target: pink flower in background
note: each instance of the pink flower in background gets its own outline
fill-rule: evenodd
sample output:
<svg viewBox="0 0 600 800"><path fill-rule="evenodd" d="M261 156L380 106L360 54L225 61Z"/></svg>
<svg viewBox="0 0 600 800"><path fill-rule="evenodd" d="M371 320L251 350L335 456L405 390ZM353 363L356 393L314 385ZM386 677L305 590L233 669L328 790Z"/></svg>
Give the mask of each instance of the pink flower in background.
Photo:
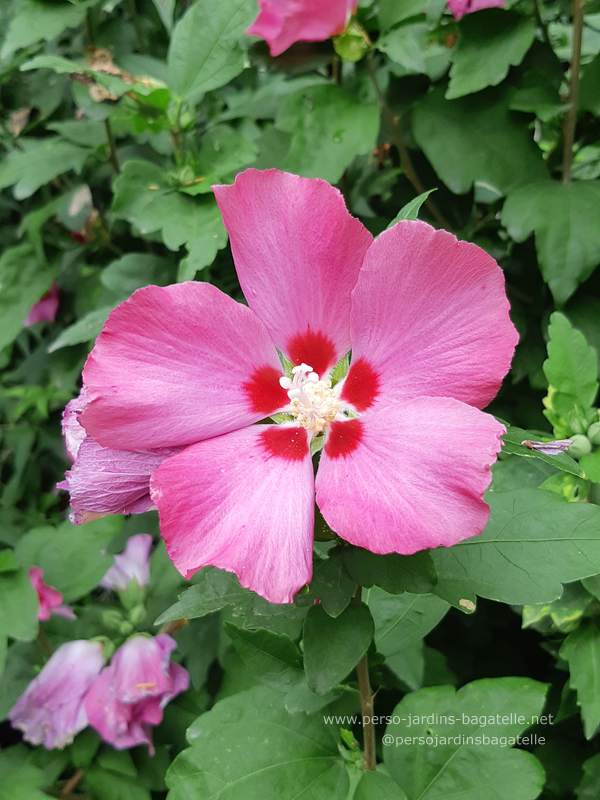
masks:
<svg viewBox="0 0 600 800"><path fill-rule="evenodd" d="M8 716L12 726L23 731L25 740L35 745L42 744L48 749L63 748L72 742L75 735L86 727L88 722L84 704L86 694L101 671L103 663L102 646L99 642L76 640L64 644L54 653L38 675L29 685L10 711Z"/></svg>
<svg viewBox="0 0 600 800"><path fill-rule="evenodd" d="M53 283L49 291L36 303L32 306L24 323L24 327L29 327L39 322L45 321L52 322L54 321L59 305L59 290L57 284Z"/></svg>
<svg viewBox="0 0 600 800"><path fill-rule="evenodd" d="M356 11L359 0L287 0L258 0L260 11L258 17L246 33L267 40L272 56L280 55L294 43L300 41L323 41L344 31L351 15Z"/></svg>
<svg viewBox="0 0 600 800"><path fill-rule="evenodd" d="M178 449L153 452L133 452L102 447L90 437L80 423L81 415L89 399L83 388L79 396L68 403L64 411L62 427L68 455L74 462L71 470L65 473L65 480L57 484L57 488L69 491L73 512L70 517L72 524L81 524L109 514L121 513L125 514L146 512L154 505L149 493L149 480L152 473L168 455L173 455Z"/></svg>
<svg viewBox="0 0 600 800"><path fill-rule="evenodd" d="M147 743L152 756L154 752L152 744L152 726L158 725L162 720L164 707L178 694L186 690L189 685L189 674L181 665L170 662L170 654L177 644L168 634L160 634L153 638L138 636L128 641L119 648L113 657L110 666L105 668L94 683L86 698L85 704L90 725L97 730L103 739L118 749L124 749Z"/></svg>
<svg viewBox="0 0 600 800"><path fill-rule="evenodd" d="M72 619L77 619L72 609L62 604L63 597L62 593L53 587L46 584L43 580L43 570L38 567L31 567L28 574L37 593L40 605L40 609L37 616L38 620L46 620L50 619L51 613L57 614Z"/></svg>
<svg viewBox="0 0 600 800"><path fill-rule="evenodd" d="M150 580L150 553L152 545L152 536L145 534L132 535L128 540L125 551L121 554L114 557L114 563L107 572L100 584L103 588L115 590L119 589L125 590L131 581L135 580L140 588L148 585Z"/></svg>
<svg viewBox="0 0 600 800"><path fill-rule="evenodd" d="M507 0L448 0L447 7L457 20L461 19L464 15L488 8L504 8Z"/></svg>
<svg viewBox="0 0 600 800"><path fill-rule="evenodd" d="M188 578L205 564L236 572L242 585L277 603L287 602L311 578L315 488L317 502L328 524L345 540L377 553L412 553L429 547L448 546L481 532L490 512L483 499L505 428L480 410L494 398L509 367L518 336L510 320L502 270L484 250L419 221L400 222L374 239L347 211L341 194L327 183L278 172L246 170L232 186L213 187L229 234L237 272L248 306L237 303L211 285L195 282L141 289L112 312L86 364L83 381L90 398L80 419L91 439L103 447L135 451L183 448L152 472L151 486L168 552L178 570ZM352 362L347 378L331 388L331 368L352 349ZM324 446L315 483L310 450L311 440L322 435ZM284 375L276 347L296 365L292 379ZM284 424L252 424L280 412L290 415Z"/></svg>

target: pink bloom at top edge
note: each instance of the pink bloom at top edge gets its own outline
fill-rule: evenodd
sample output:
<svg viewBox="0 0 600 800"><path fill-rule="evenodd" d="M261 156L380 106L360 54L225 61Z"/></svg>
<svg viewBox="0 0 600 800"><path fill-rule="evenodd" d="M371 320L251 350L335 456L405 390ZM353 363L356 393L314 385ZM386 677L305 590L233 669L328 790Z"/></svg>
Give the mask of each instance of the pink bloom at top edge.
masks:
<svg viewBox="0 0 600 800"><path fill-rule="evenodd" d="M489 8L504 8L507 0L448 0L447 7L458 21L466 14Z"/></svg>
<svg viewBox="0 0 600 800"><path fill-rule="evenodd" d="M37 618L43 621L50 619L51 612L67 618L77 619L72 609L62 604L63 597L62 593L55 588L46 584L43 580L43 570L38 567L33 567L29 569L29 576L38 596L40 607Z"/></svg>
<svg viewBox="0 0 600 800"><path fill-rule="evenodd" d="M147 743L152 756L154 752L152 744L152 726L158 725L162 720L164 707L178 694L186 690L189 685L189 674L181 665L170 662L170 654L177 644L168 634L160 634L153 638L137 636L123 644L114 655L110 665L104 669L91 688L86 698L85 705L90 725L109 743L118 749L124 749Z"/></svg>
<svg viewBox="0 0 600 800"><path fill-rule="evenodd" d="M77 640L65 643L54 653L38 675L29 685L10 711L8 717L13 727L23 730L25 740L35 745L42 744L48 749L63 748L72 742L75 735L89 725L84 705L85 697L93 682L100 673L103 663L101 643Z"/></svg>
<svg viewBox="0 0 600 800"><path fill-rule="evenodd" d="M344 31L351 15L356 11L359 0L287 0L258 0L260 12L257 18L246 32L250 35L265 39L269 45L271 56L278 56L286 50L294 43L300 41L316 42L323 41Z"/></svg>
<svg viewBox="0 0 600 800"><path fill-rule="evenodd" d="M483 499L505 428L481 410L494 398L507 371L519 336L510 320L503 273L493 259L479 247L418 221L401 221L374 240L360 222L348 214L341 194L329 184L272 170L247 170L230 186L213 187L229 234L237 272L248 306L239 304L211 285L197 282L141 289L112 312L85 366L84 383L90 399L80 421L98 446L134 451L181 447L152 473L151 488L170 558L186 578L207 564L235 572L244 586L277 603L288 602L311 577L315 497L328 524L346 541L377 553L412 553L426 548L451 545L483 531L490 511ZM347 377L332 389L328 382L332 367L351 349L353 358ZM315 482L309 444L321 432L324 445ZM276 347L295 364L293 380L283 374ZM285 424L254 424L280 411L292 415Z"/></svg>
<svg viewBox="0 0 600 800"><path fill-rule="evenodd" d="M23 325L25 327L29 327L39 322L47 321L53 323L59 306L59 290L57 284L53 283L49 291L37 302L32 306Z"/></svg>
<svg viewBox="0 0 600 800"><path fill-rule="evenodd" d="M129 538L124 552L114 556L114 563L109 569L103 578L100 584L103 588L114 590L118 589L125 590L133 579L142 588L148 585L150 581L150 553L152 546L152 536L145 534L137 534Z"/></svg>

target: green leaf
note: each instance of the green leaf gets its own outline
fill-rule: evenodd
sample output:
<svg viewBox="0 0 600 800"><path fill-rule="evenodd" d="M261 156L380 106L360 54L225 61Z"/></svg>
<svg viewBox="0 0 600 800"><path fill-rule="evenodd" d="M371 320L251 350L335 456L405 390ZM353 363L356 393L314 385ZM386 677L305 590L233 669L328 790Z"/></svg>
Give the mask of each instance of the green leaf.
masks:
<svg viewBox="0 0 600 800"><path fill-rule="evenodd" d="M370 153L375 146L379 128L379 107L375 104L361 102L337 85L310 87L288 98L276 119L277 130L293 134L290 149L284 161L283 169L305 177L320 177L334 184L338 181L355 155Z"/></svg>
<svg viewBox="0 0 600 800"><path fill-rule="evenodd" d="M176 0L152 0L167 31L171 33Z"/></svg>
<svg viewBox="0 0 600 800"><path fill-rule="evenodd" d="M226 84L241 72L245 66L246 54L238 42L257 14L253 0L223 0L216 4L210 0L197 0L187 11L174 27L167 60L169 68L169 89L181 100L196 102L202 94Z"/></svg>
<svg viewBox="0 0 600 800"><path fill-rule="evenodd" d="M136 777L126 776L114 771L103 769L95 764L86 770L85 775L86 785L93 800L151 800L151 792L141 785Z"/></svg>
<svg viewBox="0 0 600 800"><path fill-rule="evenodd" d="M50 69L59 74L84 73L93 77L95 82L104 88L112 95L118 96L134 91L138 94L148 95L155 89L139 81L130 84L117 76L97 69L92 69L84 63L70 60L54 54L46 54L37 56L23 64L20 69L24 71L43 69ZM91 102L97 105L96 101Z"/></svg>
<svg viewBox="0 0 600 800"><path fill-rule="evenodd" d="M121 174L115 181L115 192L112 209L115 215L130 222L142 235L160 231L165 245L174 252L185 244L198 265L199 260L205 266L211 263L219 249L227 244L227 236L217 204L213 197L192 198L180 193L170 185L166 175L160 168L150 162L131 159L125 163ZM196 247L201 253L195 255Z"/></svg>
<svg viewBox="0 0 600 800"><path fill-rule="evenodd" d="M19 540L15 552L18 560L24 567L39 566L44 570L44 581L62 592L65 602L69 602L82 596L97 587L106 572L113 563L113 557L103 552L112 539L122 528L124 519L112 516L99 519L80 527L71 525L67 520L55 529L49 526L33 529Z"/></svg>
<svg viewBox="0 0 600 800"><path fill-rule="evenodd" d="M362 774L357 785L353 800L407 800L405 793L399 787L388 775L381 771L373 772L365 770Z"/></svg>
<svg viewBox="0 0 600 800"><path fill-rule="evenodd" d="M585 411L592 407L598 391L596 352L588 345L582 333L574 328L563 314L556 312L551 316L548 331L550 339L548 346L548 359L544 362L543 369L550 386L549 398L552 410L565 419L576 406Z"/></svg>
<svg viewBox="0 0 600 800"><path fill-rule="evenodd" d="M8 636L22 640L29 641L35 638L38 632L38 623L37 616L39 609L38 597L28 574L25 570L0 573L0 636Z"/></svg>
<svg viewBox="0 0 600 800"><path fill-rule="evenodd" d="M488 89L476 95L449 101L444 98L444 91L441 87L433 90L415 105L413 113L413 133L418 143L442 180L456 195L468 192L473 184L501 196L529 182L543 179L546 174L541 153L526 128L516 120L508 109L509 93L505 88Z"/></svg>
<svg viewBox="0 0 600 800"><path fill-rule="evenodd" d="M584 473L585 478L594 482L600 483L600 449L596 449L592 454L584 456L580 459L580 465Z"/></svg>
<svg viewBox="0 0 600 800"><path fill-rule="evenodd" d="M15 247L6 249L0 259L0 351L12 342L20 332L31 308L50 288L56 275L56 270L40 259L28 243Z"/></svg>
<svg viewBox="0 0 600 800"><path fill-rule="evenodd" d="M600 573L600 541L597 534L600 524L600 508L592 504L570 503L558 495L539 489L524 489L497 493L489 491L485 497L491 508L490 519L483 533L449 548L440 548L431 552L438 572L436 590L443 598L446 583L465 597L474 591L480 596L506 603L518 605L551 602L562 595L562 584Z"/></svg>
<svg viewBox="0 0 600 800"><path fill-rule="evenodd" d="M33 764L33 754L24 745L20 744L0 751L0 774L2 778L0 785L0 800L48 800L48 795L42 790L46 783L44 772Z"/></svg>
<svg viewBox="0 0 600 800"><path fill-rule="evenodd" d="M385 656L387 665L402 678L408 669L407 656L441 620L450 608L449 604L437 596L429 594L413 594L405 593L399 596L391 595L381 589L373 588L368 592L368 601L375 625L375 642L378 652ZM422 652L420 653L421 671L424 665ZM410 679L405 682L411 685Z"/></svg>
<svg viewBox="0 0 600 800"><path fill-rule="evenodd" d="M149 285L165 286L173 282L172 268L170 262L163 258L154 255L132 252L112 262L102 271L101 278L102 284L117 295L126 298L139 288Z"/></svg>
<svg viewBox="0 0 600 800"><path fill-rule="evenodd" d="M384 760L390 774L403 789L410 800L430 800L460 796L461 800L533 800L538 797L545 780L544 770L534 756L527 752L509 749L542 711L547 686L526 678L508 677L475 681L456 691L450 686L428 688L406 695L393 712L394 719L400 719L387 726L386 735L391 741L384 749ZM484 736L492 741L485 744Z"/></svg>
<svg viewBox="0 0 600 800"><path fill-rule="evenodd" d="M585 181L570 183L544 181L517 188L507 198L502 211L502 222L511 237L520 243L535 231L535 245L542 276L548 285L557 304L563 305L582 282L586 280L600 261L600 228L587 222L600 214L600 181Z"/></svg>
<svg viewBox="0 0 600 800"><path fill-rule="evenodd" d="M419 195L404 206L398 213L395 218L391 221L387 227L388 229L395 225L397 222L405 220L418 220L418 215L421 207L427 199L436 189L435 188L427 191Z"/></svg>
<svg viewBox="0 0 600 800"><path fill-rule="evenodd" d="M190 619L204 616L211 612L230 607L235 617L249 617L251 627L259 626L273 630L277 622L292 619L302 619L306 609L300 609L292 604L271 604L254 593L241 587L235 575L212 567L208 567L198 572L192 579L198 582L179 596L179 600L159 617L155 624L160 625L167 621L183 618Z"/></svg>
<svg viewBox="0 0 600 800"><path fill-rule="evenodd" d="M225 629L246 667L265 685L278 691L286 691L295 686L304 679L301 656L297 647L287 634L277 634L265 629L246 630L226 622Z"/></svg>
<svg viewBox="0 0 600 800"><path fill-rule="evenodd" d="M318 605L311 606L306 616L304 628L304 662L309 688L317 694L324 694L343 680L352 670L366 653L373 636L373 620L368 608L364 604L358 605L352 604L338 617L332 618Z"/></svg>
<svg viewBox="0 0 600 800"><path fill-rule="evenodd" d="M80 173L91 151L73 144L59 136L39 139L19 139L25 150L14 150L5 161L0 164L0 189L14 184L13 195L18 200L26 199L36 192L39 188L58 176L71 170Z"/></svg>
<svg viewBox="0 0 600 800"><path fill-rule="evenodd" d="M570 633L560 648L559 656L568 662L570 674L570 685L577 693L577 702L581 709L585 737L590 740L595 734L600 726L600 632L593 621L586 626L580 628Z"/></svg>
<svg viewBox="0 0 600 800"><path fill-rule="evenodd" d="M525 16L514 12L493 8L488 8L476 14L466 14L459 23L459 39L453 50L449 87L445 95L446 99L453 99L479 91L489 86L496 86L506 77L511 66L516 66L520 64L533 43L536 25L534 18Z"/></svg>
<svg viewBox="0 0 600 800"><path fill-rule="evenodd" d="M380 0L378 7L378 15L382 31L390 28L400 22L426 12L427 4L427 0Z"/></svg>
<svg viewBox="0 0 600 800"><path fill-rule="evenodd" d="M68 28L77 26L83 22L88 9L96 4L99 0L80 0L77 4L67 3L49 3L38 0L23 0L9 26L0 54L0 58L5 59L18 49L27 47L40 40L48 41L55 38Z"/></svg>
<svg viewBox="0 0 600 800"><path fill-rule="evenodd" d="M578 800L596 800L600 794L600 752L584 762L582 766L584 775L579 785L576 790Z"/></svg>
<svg viewBox="0 0 600 800"><path fill-rule="evenodd" d="M377 585L390 594L399 594L403 592L422 593L430 592L436 580L435 569L429 552L423 551L410 556L404 556L397 554L379 555L358 547L349 547L344 549L344 558L347 570L354 579L361 585L368 588Z"/></svg>
<svg viewBox="0 0 600 800"><path fill-rule="evenodd" d="M596 115L600 114L600 54L593 61L586 66L581 79L579 91L579 109L590 111Z"/></svg>
<svg viewBox="0 0 600 800"><path fill-rule="evenodd" d="M82 343L95 340L100 333L114 306L111 305L92 310L86 314L77 321L63 330L59 335L48 347L48 353L52 353L65 347L72 346Z"/></svg>
<svg viewBox="0 0 600 800"><path fill-rule="evenodd" d="M333 617L339 616L349 604L356 591L357 584L347 571L343 552L338 551L333 553L326 559L315 563L314 570L308 593L297 595L295 601L298 605L306 606L311 605L318 600L326 612Z"/></svg>
<svg viewBox="0 0 600 800"><path fill-rule="evenodd" d="M188 731L192 746L178 755L167 773L167 784L170 789L169 800L209 800L216 797L223 800L280 800L285 793L284 787L293 787L294 795L312 800L345 800L349 786L348 775L334 736L324 723L321 715L289 714L283 707L281 695L262 687L256 687L220 701L208 712L200 716Z"/></svg>
<svg viewBox="0 0 600 800"><path fill-rule="evenodd" d="M410 22L388 32L378 39L375 46L384 53L394 62L402 67L401 71L395 70L397 74L415 74L425 73L433 80L440 78L447 70L450 58L449 50L438 42L435 37L431 36L427 23L423 22Z"/></svg>
<svg viewBox="0 0 600 800"><path fill-rule="evenodd" d="M521 445L521 441L539 441L539 434L511 426L507 426L507 433L501 436L504 444L502 452L506 454L511 454L527 458L535 458L555 467L562 471L578 477L583 476L583 471L579 464L565 452L550 456L540 452ZM549 440L550 437L547 433L541 440Z"/></svg>
<svg viewBox="0 0 600 800"><path fill-rule="evenodd" d="M99 122L91 120L68 120L59 122L51 122L46 125L48 129L56 132L63 138L77 145L92 147L97 147L107 144L106 130L103 124Z"/></svg>

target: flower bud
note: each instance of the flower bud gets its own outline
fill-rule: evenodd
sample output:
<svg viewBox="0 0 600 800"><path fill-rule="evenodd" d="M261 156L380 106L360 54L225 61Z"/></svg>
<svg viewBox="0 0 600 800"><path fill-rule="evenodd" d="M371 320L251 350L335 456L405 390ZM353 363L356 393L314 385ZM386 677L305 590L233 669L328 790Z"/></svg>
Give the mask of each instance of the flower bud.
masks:
<svg viewBox="0 0 600 800"><path fill-rule="evenodd" d="M368 43L362 30L352 21L345 31L341 34L333 39L334 48L337 54L344 60L354 62L359 61L365 54L369 47Z"/></svg>
<svg viewBox="0 0 600 800"><path fill-rule="evenodd" d="M591 452L592 448L590 440L584 435L577 434L573 436L572 435L573 443L568 450L568 454L575 459L579 459Z"/></svg>
<svg viewBox="0 0 600 800"><path fill-rule="evenodd" d="M587 432L587 437L593 445L600 446L600 422L594 422L589 428Z"/></svg>

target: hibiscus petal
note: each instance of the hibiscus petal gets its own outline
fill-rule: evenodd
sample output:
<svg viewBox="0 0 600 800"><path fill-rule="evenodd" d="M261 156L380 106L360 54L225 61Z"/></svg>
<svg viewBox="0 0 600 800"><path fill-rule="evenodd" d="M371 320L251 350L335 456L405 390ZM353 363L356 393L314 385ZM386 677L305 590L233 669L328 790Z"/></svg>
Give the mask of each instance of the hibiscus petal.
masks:
<svg viewBox="0 0 600 800"><path fill-rule="evenodd" d="M350 349L350 323L351 295L365 254L373 238L357 219L350 216L339 191L322 180L303 178L275 170L259 171L251 169L238 175L234 185L213 187L229 235L239 280L248 304L264 322L276 345L296 364L307 363L321 376Z"/></svg>
<svg viewBox="0 0 600 800"><path fill-rule="evenodd" d="M77 457L70 471L66 472L65 481L57 485L70 492L70 503L74 511L73 520L74 524L81 524L95 517L89 514L142 513L150 509L153 503L149 495L149 481L152 473L173 451L165 451L157 453L124 451L102 447L88 435L80 446Z"/></svg>
<svg viewBox="0 0 600 800"><path fill-rule="evenodd" d="M453 399L420 397L350 421L333 423L323 452L316 480L317 502L327 523L343 538L353 544L381 554L393 552L408 554L427 548L451 545L482 532L488 518L489 508L483 501L483 493L492 480L490 465L495 462L505 428L491 416Z"/></svg>
<svg viewBox="0 0 600 800"><path fill-rule="evenodd" d="M474 244L457 241L454 236L418 221L403 221L381 234L368 251L352 300L352 340L353 362L342 391L342 398L361 411L416 396L452 397L479 408L485 407L495 396L510 365L518 335L510 319L502 271L488 254Z"/></svg>
<svg viewBox="0 0 600 800"><path fill-rule="evenodd" d="M269 43L271 55L276 56L288 49L295 41L323 41L343 31L351 14L356 10L358 0L305 0L298 2L291 0L257 0L261 11L254 23L245 33L263 38Z"/></svg>
<svg viewBox="0 0 600 800"><path fill-rule="evenodd" d="M112 312L84 368L84 384L91 399L82 414L82 423L87 432L102 445L118 449L147 450L185 445L251 424L285 407L290 401L278 381L283 373L277 353L263 324L250 309L234 301L215 287L205 283L187 282L166 287L151 286L140 289Z"/></svg>
<svg viewBox="0 0 600 800"><path fill-rule="evenodd" d="M302 586L310 581L312 570L312 544L314 513L314 481L307 434L303 428L259 425L196 444L167 460L152 474L151 494L159 510L162 534L166 541L168 554L178 570L188 579L202 566L211 565L236 573L241 584L275 603L288 603Z"/></svg>

